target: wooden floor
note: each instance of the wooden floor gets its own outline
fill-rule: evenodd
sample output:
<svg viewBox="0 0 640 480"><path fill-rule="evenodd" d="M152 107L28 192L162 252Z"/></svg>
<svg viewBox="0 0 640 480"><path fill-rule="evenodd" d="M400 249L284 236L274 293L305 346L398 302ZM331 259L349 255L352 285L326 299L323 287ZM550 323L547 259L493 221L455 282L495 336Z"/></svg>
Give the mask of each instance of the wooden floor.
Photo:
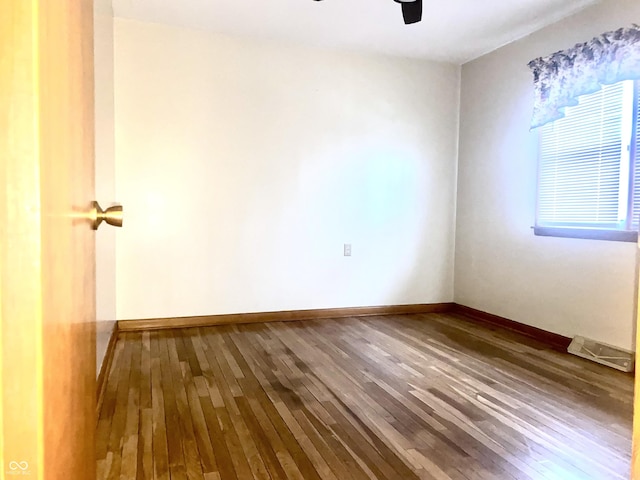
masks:
<svg viewBox="0 0 640 480"><path fill-rule="evenodd" d="M633 388L633 377L563 353L553 352L515 334L490 330L446 313L196 328L120 334L98 425L98 479L305 479L357 480L370 479L598 479L629 479Z"/></svg>

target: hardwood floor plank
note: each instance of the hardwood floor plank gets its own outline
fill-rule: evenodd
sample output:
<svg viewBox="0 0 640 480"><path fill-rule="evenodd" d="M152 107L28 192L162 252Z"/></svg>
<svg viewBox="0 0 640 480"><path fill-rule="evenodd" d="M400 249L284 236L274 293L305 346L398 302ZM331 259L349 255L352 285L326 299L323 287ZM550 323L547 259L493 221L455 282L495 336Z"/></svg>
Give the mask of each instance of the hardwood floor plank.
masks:
<svg viewBox="0 0 640 480"><path fill-rule="evenodd" d="M246 396L237 398L238 407L245 421L250 432L256 443L256 446L263 460L269 474L272 479L286 479L287 475L284 470L279 460L272 441L270 441L266 431L262 427L259 421L249 403Z"/></svg>
<svg viewBox="0 0 640 480"><path fill-rule="evenodd" d="M159 333L158 340L159 345L160 363L163 397L164 401L165 422L167 433L167 437L168 463L171 480L186 480L187 478L185 457L184 456L183 445L185 441L185 433L184 428L181 423L176 398L176 389L174 385L172 372L175 367L171 365L168 342L171 334L163 331Z"/></svg>
<svg viewBox="0 0 640 480"><path fill-rule="evenodd" d="M127 410L122 451L122 457L120 477L121 480L129 480L137 477L140 415L140 396L142 349L141 334L131 335L132 350L131 359L131 369L127 405Z"/></svg>
<svg viewBox="0 0 640 480"><path fill-rule="evenodd" d="M226 480L237 480L238 478L232 458L223 433L221 423L216 412L218 410L213 405L210 397L200 397L201 406L209 433L209 437L211 441L219 472L221 477Z"/></svg>
<svg viewBox="0 0 640 480"><path fill-rule="evenodd" d="M367 474L353 459L350 451L346 449L342 443L336 440L334 434L321 423L316 416L310 416L301 411L293 412L300 426L313 443L334 473L339 479L350 478L355 480L367 478Z"/></svg>
<svg viewBox="0 0 640 480"><path fill-rule="evenodd" d="M367 415L358 416L336 395L331 409L337 405L341 406L343 412L348 411L347 415L341 413L350 425L343 434L352 439L351 428L355 428L354 435L361 435L364 440L375 448L378 435L368 433L372 427L384 431L386 437L398 438L401 433L396 431L393 424L398 422L396 418L378 402L367 395L365 390L361 388L360 399L370 404L374 410ZM398 460L394 452L389 449L385 458L390 460L394 465L395 471L388 471L388 467L385 462L379 463L374 457L374 462L384 470L387 469L386 477L395 478L399 475L410 479L414 476L404 463ZM405 457L408 462L412 463L416 469L422 468L420 464L413 462L415 455L410 454L406 445L402 445L402 440L396 440L396 452ZM344 372L347 367L345 357L337 361L338 365L334 371L334 381L338 376L337 371ZM338 349L338 343L334 342L330 344L326 343L322 346L325 352L331 349ZM369 418L378 416L386 421L368 422ZM356 378L361 377L357 371L349 371L350 376ZM308 351L303 343L296 345L301 348L300 352ZM337 386L331 389L335 391L344 390L344 386ZM354 442L365 447L364 453L369 451L367 446L359 441ZM327 367L326 359L322 363L323 369ZM365 381L361 384L362 388L370 382ZM290 342L291 338L287 337L285 341ZM333 416L338 417L334 412Z"/></svg>
<svg viewBox="0 0 640 480"><path fill-rule="evenodd" d="M270 400L264 388L270 388L265 376L261 374L258 366L260 362L254 362L250 368L248 363L253 360L252 353L244 348L242 354L238 353L242 347L238 344L233 350L237 351L238 360L242 365L244 370L252 373L247 375L238 383L246 396L238 398L238 405L247 413L246 418L256 420L250 424L253 428L265 461L273 478L300 479L304 478L297 465L284 443L288 437L284 434L280 434L277 429L280 425L277 418L273 422L263 405L269 405ZM269 413L273 413L273 409L269 409Z"/></svg>
<svg viewBox="0 0 640 480"><path fill-rule="evenodd" d="M189 480L202 480L203 474L198 447L194 431L192 415L189 407L185 385L184 375L185 369L188 363L180 361L176 345L180 344L183 355L186 355L181 336L173 336L167 339L168 352L172 375L172 379L179 419L182 431L182 445L185 464L186 475Z"/></svg>
<svg viewBox="0 0 640 480"><path fill-rule="evenodd" d="M96 437L96 457L98 461L106 462L108 451L110 435L113 421L117 398L118 380L118 375L126 366L122 365L122 352L124 348L124 342L117 342L114 351L114 356L112 361L111 368L107 375L104 397L99 413Z"/></svg>
<svg viewBox="0 0 640 480"><path fill-rule="evenodd" d="M145 331L142 335L141 368L139 414L140 418L139 425L138 445L137 454L137 480L153 478L153 452L152 448L153 438L153 418L151 392L151 356L150 333Z"/></svg>
<svg viewBox="0 0 640 480"><path fill-rule="evenodd" d="M282 401L274 388L274 384L278 388L277 381L273 380L273 372L267 369L262 370L263 376L262 389L257 389L252 392L262 400L261 405L267 417L276 430L289 455L284 457L285 464L293 476L297 476L297 469L304 480L320 480L318 474L309 458L300 446L275 407L275 402ZM288 457L292 458L297 468L295 469L287 463ZM229 327L223 327L220 332L229 331ZM255 349L257 345L252 345Z"/></svg>
<svg viewBox="0 0 640 480"><path fill-rule="evenodd" d="M168 453L167 432L164 405L164 396L162 388L162 380L159 337L158 332L150 332L151 378L152 424L152 451L153 473L153 480L169 480L169 466Z"/></svg>
<svg viewBox="0 0 640 480"><path fill-rule="evenodd" d="M331 410L330 414L336 421L332 428L337 431L336 425L340 424L339 429L341 435L348 438L355 444L362 454L361 458L367 458L373 463L368 467L378 471L377 476L383 474L383 478L395 478L399 475L409 478L414 478L413 473L401 462L396 462L396 465L400 465L400 470L396 471L387 463L387 459L397 460L396 456L384 446L384 452L387 456L380 459L380 450L374 454L370 453L376 450L376 444L377 437L369 431L369 427L362 422L345 403L334 394L325 396L330 400L326 403ZM294 398L305 391L298 382L295 386L286 381L286 374L277 380L292 393L295 388L295 395L291 394ZM307 370L300 358L296 357L291 349L287 348L288 354L293 364L299 365L303 370ZM281 352L273 362L283 362L280 368L283 373L288 369L282 360L283 356ZM305 412L310 413L304 406L307 402L299 399L295 404L300 404ZM290 336L282 339L288 342L293 340ZM323 367L327 368L327 363L323 361ZM303 377L301 370L298 376ZM309 369L308 374L314 374Z"/></svg>
<svg viewBox="0 0 640 480"><path fill-rule="evenodd" d="M314 431L314 427L308 423L307 413L296 411L293 416L302 416L307 420L306 429L308 436L317 448L321 445L319 449L325 452L324 459L328 459L333 465L332 469L336 473L347 474L347 478L359 479L366 477L363 471L357 467L357 463L352 462L352 459L339 442L332 442L333 451L327 447L326 443L319 439L322 434L318 431ZM253 368L249 368L246 360L251 358L251 354L246 352L244 357L240 351L241 345L238 341L237 344L230 345L230 350L243 370L255 373L256 363ZM259 394L262 398L266 398L266 394L255 378L249 377L241 385L247 396L253 396ZM325 440L331 442L333 433L327 429L320 429L324 434ZM344 471L340 462L354 465L351 471ZM307 395L305 405L311 406L311 401ZM266 377L263 376L263 384L271 384L267 382ZM312 408L314 413L319 411L318 407ZM330 418L322 408L320 408L325 414L324 418ZM339 455L342 460L340 461L336 455ZM315 419L315 414L311 416ZM317 400L314 399L318 406Z"/></svg>
<svg viewBox="0 0 640 480"><path fill-rule="evenodd" d="M192 367L197 360L191 339L186 336L183 343L190 359L185 371L184 382L190 414L193 421L193 429L202 468L203 474L218 472L217 462L215 458L207 424L202 409L200 399L193 374ZM198 361L196 372L201 379L202 370Z"/></svg>
<svg viewBox="0 0 640 480"><path fill-rule="evenodd" d="M235 374L234 369L229 361L230 354L224 341L221 335L216 337L217 341L217 349L218 355L216 355L218 365L224 373L224 377L226 382L226 388L229 392L233 392L231 383L229 379L234 378L233 385L237 394L231 398L227 397L229 402L233 402L237 410L237 414L229 415L230 421L238 441L242 448L244 455L248 461L254 479L261 480L269 478L264 462L241 414L237 403L238 399L243 397L242 389L237 381L244 378L244 374L240 375ZM231 362L235 365L235 361Z"/></svg>
<svg viewBox="0 0 640 480"><path fill-rule="evenodd" d="M229 378L229 374L224 367L223 355L218 344L218 335L205 334L203 338L208 347L205 351L209 367L213 373L212 382L216 385L216 389L222 399L223 404L215 410L222 433L235 471L239 479L253 479L249 457L246 453L245 447L253 453L253 447L241 443L232 419L241 416L234 397L240 396L240 389L234 377Z"/></svg>
<svg viewBox="0 0 640 480"><path fill-rule="evenodd" d="M189 328L148 332L120 332L97 425L97 480L400 480L609 480L628 478L630 468L633 377L549 348L519 334L466 321L460 314L435 313Z"/></svg>
<svg viewBox="0 0 640 480"><path fill-rule="evenodd" d="M123 347L121 363L119 363L119 368L114 372L117 376L117 385L116 402L114 408L108 443L108 452L112 455L109 462L109 467L105 472L107 480L115 480L120 478L120 474L122 459L122 448L125 436L125 427L128 408L129 390L129 384L132 370L131 365L131 358L133 345L132 336L127 334L123 334L119 337L118 342L122 342ZM112 382L111 376L108 381Z"/></svg>

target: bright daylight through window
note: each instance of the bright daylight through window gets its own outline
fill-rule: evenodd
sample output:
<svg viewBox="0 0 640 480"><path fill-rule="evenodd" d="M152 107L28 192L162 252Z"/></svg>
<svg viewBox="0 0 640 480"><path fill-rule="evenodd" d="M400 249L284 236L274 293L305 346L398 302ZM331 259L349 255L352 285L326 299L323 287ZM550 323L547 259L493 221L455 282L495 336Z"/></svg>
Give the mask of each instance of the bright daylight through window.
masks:
<svg viewBox="0 0 640 480"><path fill-rule="evenodd" d="M565 117L548 123L540 128L540 147L537 210L535 231L537 235L563 236L626 241L636 241L640 217L640 137L638 130L640 118L639 105L640 81L624 81L611 85L604 85L600 91L579 97L579 105L566 108Z"/></svg>

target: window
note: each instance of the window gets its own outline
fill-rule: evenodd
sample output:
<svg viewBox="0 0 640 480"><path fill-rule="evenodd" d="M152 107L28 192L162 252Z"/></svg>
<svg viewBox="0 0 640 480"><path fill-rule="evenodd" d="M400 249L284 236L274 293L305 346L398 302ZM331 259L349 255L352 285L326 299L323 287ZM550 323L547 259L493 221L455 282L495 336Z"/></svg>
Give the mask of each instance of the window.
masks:
<svg viewBox="0 0 640 480"><path fill-rule="evenodd" d="M566 108L566 116L541 127L540 134L539 173L536 224L534 228L536 235L544 235L628 241L636 241L640 218L640 135L638 131L640 120L639 96L640 90L640 81L625 81L604 87L600 91L579 97L579 105Z"/></svg>

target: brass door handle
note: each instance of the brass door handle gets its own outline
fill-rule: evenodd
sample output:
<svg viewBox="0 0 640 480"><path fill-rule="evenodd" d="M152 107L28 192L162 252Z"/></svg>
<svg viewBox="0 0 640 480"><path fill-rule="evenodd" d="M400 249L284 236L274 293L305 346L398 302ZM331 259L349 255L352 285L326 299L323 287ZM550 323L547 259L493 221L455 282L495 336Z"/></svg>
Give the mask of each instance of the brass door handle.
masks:
<svg viewBox="0 0 640 480"><path fill-rule="evenodd" d="M117 227L122 227L123 221L123 207L119 205L112 206L103 211L97 201L93 201L90 215L92 222L92 229L97 230L101 223L104 221L108 224Z"/></svg>

